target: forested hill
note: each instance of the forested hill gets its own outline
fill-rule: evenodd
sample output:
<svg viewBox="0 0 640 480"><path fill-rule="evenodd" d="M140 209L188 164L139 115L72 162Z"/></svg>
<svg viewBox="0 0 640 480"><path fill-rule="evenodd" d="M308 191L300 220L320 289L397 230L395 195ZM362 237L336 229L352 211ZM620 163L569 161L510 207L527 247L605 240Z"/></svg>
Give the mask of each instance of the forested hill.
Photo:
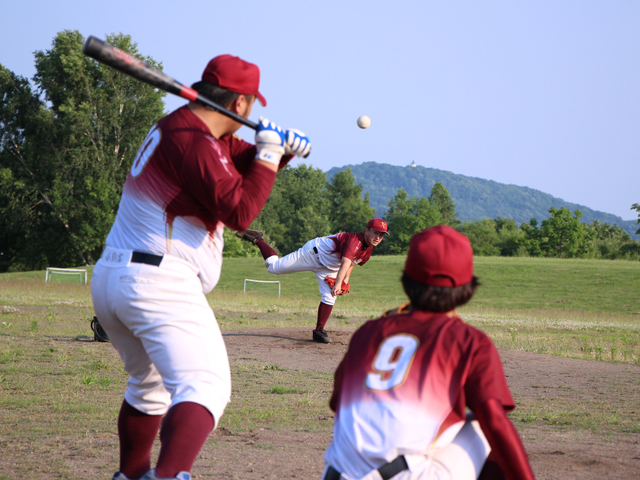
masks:
<svg viewBox="0 0 640 480"><path fill-rule="evenodd" d="M585 206L572 203L531 188L504 184L489 180L461 175L446 171L418 166L413 167L409 166L404 167L372 162L367 162L359 165L347 165L343 167L334 167L327 172L327 178L331 179L335 173L350 167L357 182L363 185L363 192L369 192L371 206L381 215L386 209L390 200L403 187L409 195L428 197L434 184L439 181L447 188L456 206L456 212L460 220L479 220L483 218L494 219L498 217L514 219L518 223L529 222L532 217L540 221L549 217L549 209L552 205L557 208L565 207L572 212L578 209L582 212L582 223L590 223L595 220L605 223L618 225L633 236L638 227L634 220L626 221L615 215L597 211Z"/></svg>

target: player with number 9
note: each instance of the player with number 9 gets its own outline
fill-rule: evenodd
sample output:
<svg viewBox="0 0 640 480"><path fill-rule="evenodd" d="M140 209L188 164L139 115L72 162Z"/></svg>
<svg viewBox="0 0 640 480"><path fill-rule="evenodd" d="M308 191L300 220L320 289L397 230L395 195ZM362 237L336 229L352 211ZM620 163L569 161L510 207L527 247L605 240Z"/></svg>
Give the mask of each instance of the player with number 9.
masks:
<svg viewBox="0 0 640 480"><path fill-rule="evenodd" d="M469 240L462 234L447 226L437 226L419 233L412 238L402 279L403 286L410 302L376 320L369 321L354 333L347 352L337 369L330 406L335 412L333 439L325 454L325 469L321 480L366 479L420 480L430 478L465 480L496 478L530 480L533 476L523 445L506 413L515 408L496 348L486 335L460 319L456 309L470 300L479 284L473 273L472 249Z"/></svg>

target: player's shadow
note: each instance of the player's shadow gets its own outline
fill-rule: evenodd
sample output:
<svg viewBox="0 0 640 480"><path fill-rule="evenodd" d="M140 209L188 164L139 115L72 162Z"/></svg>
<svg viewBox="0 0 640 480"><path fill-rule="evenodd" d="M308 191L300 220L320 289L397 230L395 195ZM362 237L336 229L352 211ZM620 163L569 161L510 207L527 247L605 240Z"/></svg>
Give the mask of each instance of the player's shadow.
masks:
<svg viewBox="0 0 640 480"><path fill-rule="evenodd" d="M290 337L266 334L232 333L223 333L223 337L232 336L243 336L264 337L268 337L288 340L302 342L313 342L313 339L305 339Z"/></svg>

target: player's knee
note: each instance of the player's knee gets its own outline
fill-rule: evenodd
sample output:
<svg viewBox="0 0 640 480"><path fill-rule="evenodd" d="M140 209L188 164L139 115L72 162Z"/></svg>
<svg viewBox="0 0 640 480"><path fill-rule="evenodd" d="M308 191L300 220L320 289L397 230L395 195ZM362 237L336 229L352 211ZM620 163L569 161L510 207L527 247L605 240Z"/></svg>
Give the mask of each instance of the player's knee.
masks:
<svg viewBox="0 0 640 480"><path fill-rule="evenodd" d="M170 388L172 401L173 404L188 402L198 403L208 409L212 414L217 422L230 399L231 391L231 383L230 378L225 378L212 373L207 375L202 375L192 378L186 378Z"/></svg>
<svg viewBox="0 0 640 480"><path fill-rule="evenodd" d="M139 411L149 415L162 415L166 413L171 403L171 395L164 387L163 382L156 382L149 384L141 384L129 382L125 395L125 400L134 408Z"/></svg>
<svg viewBox="0 0 640 480"><path fill-rule="evenodd" d="M276 275L281 273L277 262L278 258L276 255L269 257L265 260L265 267L266 265L268 273L276 274Z"/></svg>
<svg viewBox="0 0 640 480"><path fill-rule="evenodd" d="M332 296L331 293L323 293L321 298L321 302L327 305L334 305L336 300L336 297Z"/></svg>

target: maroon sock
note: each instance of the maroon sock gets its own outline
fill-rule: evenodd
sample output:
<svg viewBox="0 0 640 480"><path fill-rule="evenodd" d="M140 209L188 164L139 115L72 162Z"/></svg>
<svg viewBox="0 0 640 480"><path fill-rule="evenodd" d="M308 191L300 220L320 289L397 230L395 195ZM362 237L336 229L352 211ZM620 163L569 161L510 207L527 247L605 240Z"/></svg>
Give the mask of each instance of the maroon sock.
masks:
<svg viewBox="0 0 640 480"><path fill-rule="evenodd" d="M120 442L120 471L125 474L128 478L137 479L144 475L150 468L150 458L151 450L163 415L149 415L139 411L131 406L125 401L123 401L118 419L118 431Z"/></svg>
<svg viewBox="0 0 640 480"><path fill-rule="evenodd" d="M172 407L168 412L163 422L160 435L162 444L156 469L157 477L174 477L181 471L189 472L197 456L208 436L214 427L214 419L210 412L202 405L191 402L182 402Z"/></svg>
<svg viewBox="0 0 640 480"><path fill-rule="evenodd" d="M323 329L327 322L329 318L332 311L333 305L329 305L321 302L318 309L318 315L316 329L317 330Z"/></svg>
<svg viewBox="0 0 640 480"><path fill-rule="evenodd" d="M272 256L276 255L277 257L277 253L263 240L257 240L256 245L259 248L262 255L265 260Z"/></svg>

